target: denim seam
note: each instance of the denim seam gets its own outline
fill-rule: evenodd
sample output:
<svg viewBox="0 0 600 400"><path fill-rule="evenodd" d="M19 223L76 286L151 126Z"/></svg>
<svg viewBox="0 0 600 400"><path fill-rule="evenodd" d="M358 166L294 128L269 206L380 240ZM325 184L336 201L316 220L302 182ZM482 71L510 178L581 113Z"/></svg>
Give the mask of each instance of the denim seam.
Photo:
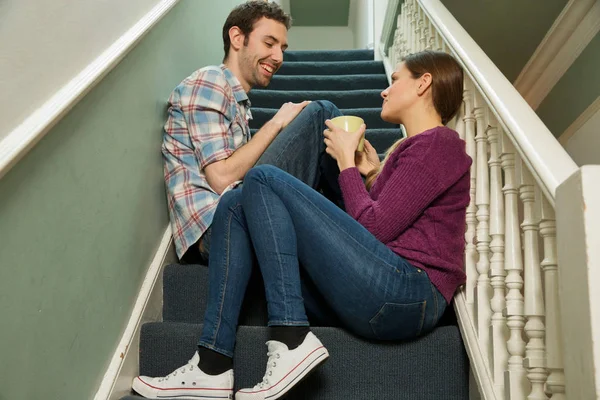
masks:
<svg viewBox="0 0 600 400"><path fill-rule="evenodd" d="M268 324L269 327L274 326L309 326L309 321L299 321L279 320L275 320L273 321L269 321Z"/></svg>
<svg viewBox="0 0 600 400"><path fill-rule="evenodd" d="M222 318L222 313L224 304L224 300L227 285L229 270L230 241L230 237L231 223L233 213L229 213L228 223L227 227L226 240L227 247L225 263L225 276L224 283L221 287L220 300L218 320L213 331L213 340L212 345L214 346L216 343L221 322Z"/></svg>
<svg viewBox="0 0 600 400"><path fill-rule="evenodd" d="M283 275L283 271L281 259L277 239L274 234L274 231L271 218L269 212L266 213L273 241L275 245L275 251L277 255L279 267L281 286L283 297L283 305L287 304L287 294L285 288L285 278ZM263 194L263 188L262 186L259 188L261 196L261 200L265 209L268 209L267 205L265 201L265 197ZM284 306L285 316L285 320L289 319L288 307Z"/></svg>
<svg viewBox="0 0 600 400"><path fill-rule="evenodd" d="M205 347L211 350L215 351L228 357L233 358L234 354L233 353L222 349L214 345L207 343L204 341L200 341L198 345Z"/></svg>
<svg viewBox="0 0 600 400"><path fill-rule="evenodd" d="M392 268L396 271L399 269L395 266L382 259L368 249L360 242L350 235L340 226L336 223L325 213L315 204L309 199L300 191L299 191L293 186L289 184L285 181L272 176L267 176L266 179L275 180L285 185L294 191L308 202L330 222L336 226L354 242L359 246L369 253L375 258L384 264ZM416 271L413 273L417 273Z"/></svg>

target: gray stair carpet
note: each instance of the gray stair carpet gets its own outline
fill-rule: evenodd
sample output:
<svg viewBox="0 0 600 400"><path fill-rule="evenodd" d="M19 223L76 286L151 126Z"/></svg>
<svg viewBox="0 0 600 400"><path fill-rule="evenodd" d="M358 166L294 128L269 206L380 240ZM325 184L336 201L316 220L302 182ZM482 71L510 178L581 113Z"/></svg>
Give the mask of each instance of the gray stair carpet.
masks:
<svg viewBox="0 0 600 400"><path fill-rule="evenodd" d="M468 361L452 309L450 306L441 324L432 332L414 341L387 343L368 341L352 335L340 328L332 315L326 313L314 318L309 314L313 331L323 342L330 352L330 359L283 398L291 400L299 399L308 400L468 400ZM267 88L258 88L250 92L253 118L250 122L251 132L255 132L274 115L284 102L321 99L333 101L345 115L355 115L364 118L367 125L366 136L382 157L389 146L402 136L399 126L385 122L380 117L382 100L380 94L388 85L382 62L373 61L373 50L346 51L289 51L285 53L285 63ZM206 305L208 270L206 266L176 264L165 267L163 278L163 322L144 324L141 331L139 367L141 375L164 376L188 361L195 350ZM262 379L266 363L266 342L268 338L266 302L260 274L255 272L246 293L238 328L236 353L234 361L236 388L252 386ZM133 394L123 399L141 399Z"/></svg>

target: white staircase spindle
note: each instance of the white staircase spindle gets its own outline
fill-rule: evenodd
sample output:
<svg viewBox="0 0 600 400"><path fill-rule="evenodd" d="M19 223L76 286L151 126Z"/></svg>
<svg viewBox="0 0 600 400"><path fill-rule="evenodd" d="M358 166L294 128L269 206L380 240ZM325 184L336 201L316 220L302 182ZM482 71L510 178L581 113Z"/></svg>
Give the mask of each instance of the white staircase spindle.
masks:
<svg viewBox="0 0 600 400"><path fill-rule="evenodd" d="M475 195L476 189L476 165L475 128L474 103L474 86L467 80L465 80L465 89L463 93L465 108L465 112L463 120L465 125L465 134L466 148L467 154L473 159L470 171L470 202L466 212L466 228L465 239L466 243L465 250L465 264L467 277L466 288L467 306L472 316L476 317L475 300L475 293L478 274L476 266L477 252L475 242L476 226L477 222L476 215Z"/></svg>
<svg viewBox="0 0 600 400"><path fill-rule="evenodd" d="M421 51L425 50L427 37L426 28L427 26L426 22L426 18L427 18L422 8L419 8L420 13L419 22L419 51Z"/></svg>
<svg viewBox="0 0 600 400"><path fill-rule="evenodd" d="M503 189L505 200L505 268L507 275L505 280L507 289L506 300L506 307L504 311L510 335L507 345L509 356L507 372L505 370L505 398L512 400L520 400L525 398L528 389L523 362L525 351L525 343L523 339L522 332L525 325L522 275L523 269L521 247L521 241L518 212L518 191L516 177L516 152L506 134L502 136L502 153L501 157L505 183Z"/></svg>
<svg viewBox="0 0 600 400"><path fill-rule="evenodd" d="M426 50L431 50L435 49L435 41L436 35L435 28L431 21L432 20L428 20L428 34Z"/></svg>
<svg viewBox="0 0 600 400"><path fill-rule="evenodd" d="M441 35L437 32L436 33L436 45L435 50L438 51L443 51L444 49L444 41Z"/></svg>
<svg viewBox="0 0 600 400"><path fill-rule="evenodd" d="M489 174L487 136L486 132L487 126L485 119L486 105L479 93L475 91L475 101L474 112L476 120L476 156L475 160L476 166L476 198L475 203L477 207L476 216L477 221L476 236L476 247L479 257L476 266L478 272L477 289L477 312L478 334L481 348L484 349L484 356L488 355L487 350L491 348L489 333L489 328L491 324L491 289L489 277L490 255L489 216ZM488 365L491 360L487 359Z"/></svg>
<svg viewBox="0 0 600 400"><path fill-rule="evenodd" d="M549 374L546 384L547 393L551 396L552 400L565 400L565 382L564 367L562 349L562 331L560 323L561 319L559 304L556 229L556 223L554 211L544 196L541 207L542 207L540 227L540 234L543 239L544 258L541 263L544 273L546 321L546 332L547 366Z"/></svg>
<svg viewBox="0 0 600 400"><path fill-rule="evenodd" d="M417 9L416 0L411 1L410 16L410 39L408 53L411 54L416 52L417 34Z"/></svg>
<svg viewBox="0 0 600 400"><path fill-rule="evenodd" d="M494 293L491 302L492 313L491 324L492 351L491 355L493 378L497 393L504 399L504 372L507 366L508 358L508 353L505 342L508 338L508 331L503 311L505 307L505 291L504 240L504 199L502 191L502 173L500 155L500 145L499 141L501 132L498 128L498 124L494 116L490 114L490 124L488 132L488 139L490 147L490 156L489 160L490 172L490 232L491 240L490 247L492 254L490 261L490 271L491 285Z"/></svg>
<svg viewBox="0 0 600 400"><path fill-rule="evenodd" d="M524 277L525 313L527 320L525 327L525 333L528 340L526 347L526 357L524 361L524 366L527 370L527 376L531 384L531 391L528 396L528 400L547 400L544 390L544 386L547 375L546 367L544 339L545 335L544 316L544 303L539 256L538 227L539 219L537 211L536 202L539 198L539 192L537 196L533 177L524 164L521 173L520 197L523 203L523 222L521 226L523 230L524 240Z"/></svg>

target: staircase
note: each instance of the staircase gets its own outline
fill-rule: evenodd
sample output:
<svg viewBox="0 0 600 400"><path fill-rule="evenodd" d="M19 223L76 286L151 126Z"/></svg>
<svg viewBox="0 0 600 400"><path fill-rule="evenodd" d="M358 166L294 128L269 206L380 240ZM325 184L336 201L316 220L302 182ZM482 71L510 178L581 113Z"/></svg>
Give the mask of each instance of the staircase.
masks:
<svg viewBox="0 0 600 400"><path fill-rule="evenodd" d="M398 343L371 342L349 334L331 322L313 325L312 330L330 351L330 360L288 394L285 399L369 400L376 399L403 400L468 400L468 379L469 365L452 307L448 307L448 311L439 327L429 334L414 341ZM289 101L316 100L329 100L335 103L344 114L362 117L368 126L366 136L381 155L399 136L399 127L380 120L381 93L388 85L382 62L374 61L373 51L357 50L329 52L288 52L285 56L286 61L267 89L253 90L250 94L253 117L250 126L253 132L273 116L282 103ZM185 363L195 351L206 304L208 268L198 265L170 265L165 268L163 278L163 322L147 323L142 328L140 339L140 375L163 376ZM236 389L253 386L262 379L267 359L265 343L268 339L266 302L261 282L257 273L250 283L241 314L234 362ZM133 395L122 400L141 399Z"/></svg>

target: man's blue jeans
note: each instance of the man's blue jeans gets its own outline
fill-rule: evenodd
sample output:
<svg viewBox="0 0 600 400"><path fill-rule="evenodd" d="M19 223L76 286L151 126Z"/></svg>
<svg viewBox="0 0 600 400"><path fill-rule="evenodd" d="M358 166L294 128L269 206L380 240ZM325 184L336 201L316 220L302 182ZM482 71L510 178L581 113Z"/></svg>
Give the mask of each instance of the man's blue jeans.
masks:
<svg viewBox="0 0 600 400"><path fill-rule="evenodd" d="M338 171L336 162L325 153L323 132L326 128L325 120L334 118L343 115L331 101L312 101L273 141L258 160L256 165L274 165L296 177L311 187L318 188L331 200L342 206L341 195L337 181ZM212 225L202 237L203 244L201 254L203 260L208 260L210 252L210 245L212 232Z"/></svg>
<svg viewBox="0 0 600 400"><path fill-rule="evenodd" d="M425 272L413 266L378 240L365 228L340 208L300 180L273 166L263 165L249 170L242 187L226 193L222 198L213 223L213 233L209 263L209 296L203 331L199 344L229 356L233 355L238 317L252 268L255 254L262 274L268 306L269 325L298 326L308 324L301 287L300 272L301 267L339 319L344 327L356 334L370 339L391 340L411 339L434 328L447 306L443 297L431 283Z"/></svg>

